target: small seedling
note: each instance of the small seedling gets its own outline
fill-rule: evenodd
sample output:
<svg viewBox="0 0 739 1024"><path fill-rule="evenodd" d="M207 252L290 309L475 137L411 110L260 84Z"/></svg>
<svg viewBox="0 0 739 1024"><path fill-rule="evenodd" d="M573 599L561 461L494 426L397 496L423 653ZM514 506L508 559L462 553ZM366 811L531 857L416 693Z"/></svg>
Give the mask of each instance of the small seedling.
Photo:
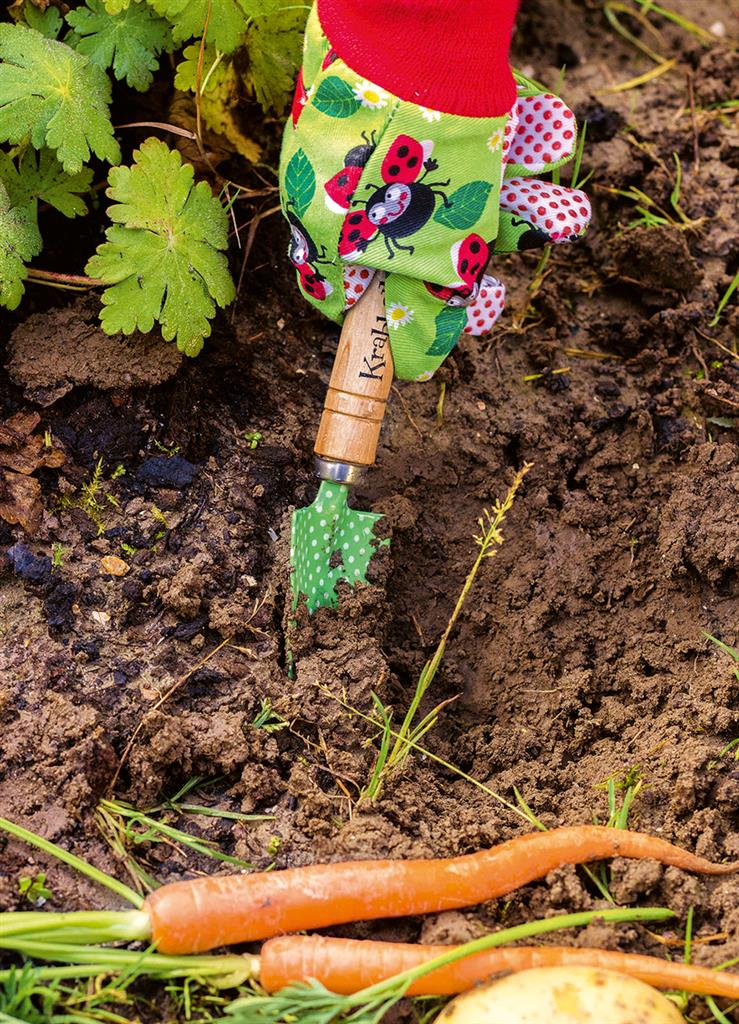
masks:
<svg viewBox="0 0 739 1024"><path fill-rule="evenodd" d="M608 812L607 827L624 830L628 828L628 821L632 803L644 786L644 778L640 767L637 763L623 773L616 773L594 788L607 791ZM602 863L594 869L583 865L583 871L605 899L612 904L616 904L609 887L609 869ZM598 817L594 814L594 823L598 824ZM619 804L618 793L623 794Z"/></svg>
<svg viewBox="0 0 739 1024"><path fill-rule="evenodd" d="M119 501L107 490L103 468L103 458L99 457L89 481L83 485L79 493L75 496L65 495L58 501L58 509L63 510L79 509L84 512L96 527L99 536L106 530L105 517L108 510L108 506L119 507ZM117 467L110 476L111 481L122 475Z"/></svg>
<svg viewBox="0 0 739 1024"><path fill-rule="evenodd" d="M266 851L269 857L275 858L281 848L282 840L280 836L274 835L269 840L266 846Z"/></svg>
<svg viewBox="0 0 739 1024"><path fill-rule="evenodd" d="M168 457L172 457L176 455L182 450L179 444L165 445L155 438L154 437L153 442L156 449Z"/></svg>
<svg viewBox="0 0 739 1024"><path fill-rule="evenodd" d="M256 449L262 440L262 434L256 430L252 432L248 432L244 434L244 439L247 443L250 449Z"/></svg>
<svg viewBox="0 0 739 1024"><path fill-rule="evenodd" d="M625 189L599 186L603 191L626 199L632 203L639 215L628 222L626 230L642 227L652 228L662 226L669 226L686 231L695 231L706 218L691 219L681 207L682 177L682 166L677 153L672 153L675 164L675 179L670 194L670 211L662 206L635 185Z"/></svg>
<svg viewBox="0 0 739 1024"><path fill-rule="evenodd" d="M67 551L60 542L54 542L52 546L52 570L60 569L63 565Z"/></svg>
<svg viewBox="0 0 739 1024"><path fill-rule="evenodd" d="M153 542L155 544L164 537L169 529L169 525L165 514L154 504L152 504L151 513L153 521L160 524L162 529L156 531L154 535Z"/></svg>
<svg viewBox="0 0 739 1024"><path fill-rule="evenodd" d="M734 760L739 760L739 738L735 738L723 747L719 752L716 759L709 761L706 768L710 771L715 770L726 756L731 754Z"/></svg>
<svg viewBox="0 0 739 1024"><path fill-rule="evenodd" d="M42 906L46 901L52 897L52 892L46 885L46 874L43 872L38 872L35 877L22 876L19 880L18 885L19 894L23 896L31 903L35 906Z"/></svg>
<svg viewBox="0 0 739 1024"><path fill-rule="evenodd" d="M251 724L255 728L262 729L267 732L275 732L283 729L289 727L289 722L277 712L273 708L269 698L260 699L260 708Z"/></svg>

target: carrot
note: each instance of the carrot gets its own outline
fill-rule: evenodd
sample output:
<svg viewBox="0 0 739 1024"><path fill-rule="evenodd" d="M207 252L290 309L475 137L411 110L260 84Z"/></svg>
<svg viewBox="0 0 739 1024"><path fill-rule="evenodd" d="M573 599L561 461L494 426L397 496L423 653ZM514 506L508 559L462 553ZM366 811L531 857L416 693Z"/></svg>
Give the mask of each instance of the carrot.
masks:
<svg viewBox="0 0 739 1024"><path fill-rule="evenodd" d="M327 864L250 875L214 876L168 884L149 894L143 906L150 916L152 940L162 953L195 953L221 946L352 921L437 912L472 905L502 896L564 864L578 864L607 857L650 858L691 871L721 876L739 870L739 863L719 865L689 853L663 840L643 834L599 826L577 826L521 836L484 851L451 859L394 861L385 860Z"/></svg>
<svg viewBox="0 0 739 1024"><path fill-rule="evenodd" d="M739 976L649 956L593 949L578 949L554 946L532 947L495 948L468 957L426 974L410 986L409 995L450 995L465 991L496 974L538 967L565 966L586 966L616 971L638 979L656 988L686 990L691 992L739 999ZM275 992L289 984L315 979L336 994L353 994L450 951L449 946L428 946L312 936L285 936L266 941L261 950L260 984L269 992Z"/></svg>

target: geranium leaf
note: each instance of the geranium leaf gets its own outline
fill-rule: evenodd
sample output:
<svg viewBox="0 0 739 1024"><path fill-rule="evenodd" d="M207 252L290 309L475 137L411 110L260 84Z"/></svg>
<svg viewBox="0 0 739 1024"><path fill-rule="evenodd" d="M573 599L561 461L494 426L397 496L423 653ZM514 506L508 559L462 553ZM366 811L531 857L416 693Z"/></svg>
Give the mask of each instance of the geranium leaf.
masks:
<svg viewBox="0 0 739 1024"><path fill-rule="evenodd" d="M165 340L176 339L179 350L196 356L209 332L216 305L225 306L236 296L224 251L228 241L228 216L205 182L194 184L193 167L182 163L180 154L154 138L146 140L134 156L134 164L111 169L107 194L115 202L107 211L114 224L106 231L107 238L87 264L86 272L109 285L103 294L102 324L107 333L149 331L159 321Z"/></svg>
<svg viewBox="0 0 739 1024"><path fill-rule="evenodd" d="M173 43L169 23L144 4L135 3L115 14L110 14L101 0L86 0L86 4L68 12L66 19L73 29L76 38L72 45L77 52L83 54L103 70L111 68L118 80L125 79L128 85L140 91L147 91L153 80L153 72L157 70L159 53L172 49Z"/></svg>
<svg viewBox="0 0 739 1024"><path fill-rule="evenodd" d="M101 69L63 43L45 38L38 32L19 24L0 24L0 141L23 142L29 135L34 148L46 146L53 149L67 173L76 174L93 154L113 164L120 160L120 151L114 136L108 108L111 96L110 81Z"/></svg>

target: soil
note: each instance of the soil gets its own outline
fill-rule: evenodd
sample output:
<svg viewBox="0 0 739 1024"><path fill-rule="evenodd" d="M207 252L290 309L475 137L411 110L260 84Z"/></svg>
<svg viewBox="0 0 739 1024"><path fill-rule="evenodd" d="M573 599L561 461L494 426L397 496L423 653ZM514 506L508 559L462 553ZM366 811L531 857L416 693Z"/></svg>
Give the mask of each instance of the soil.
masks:
<svg viewBox="0 0 739 1024"><path fill-rule="evenodd" d="M514 59L553 86L566 63L564 94L588 127L584 171L593 170L594 224L582 244L556 248L531 294L539 253L504 259L495 267L509 287L508 310L493 338L466 338L429 385L397 385L388 412L377 466L356 491L355 506L385 513L392 540L367 587L344 594L340 609L301 615L289 639L296 677L289 678L287 635L289 511L312 501L311 453L337 333L301 302L285 264L286 230L274 216L260 223L235 309L221 317L198 360L181 359L171 347L139 338L113 344L94 328L94 299L30 289L23 309L0 317L5 370L0 372L0 418L38 409L66 464L38 470L46 514L34 537L0 523L0 811L123 878L127 875L96 827L95 806L108 792L145 808L197 775L211 781L198 796L222 809L270 815L263 822L180 816L172 821L260 868L369 857L441 856L471 852L532 828L495 798L519 792L546 827L608 818L606 780L642 780L629 823L714 859L739 858L739 720L739 677L730 660L705 635L739 646L739 360L732 349L739 322L735 298L714 327L708 325L739 264L736 124L714 106L739 95L739 60L725 42L706 43L663 20L658 48L679 60L674 69L635 89L608 91L655 66L609 26L597 4L528 0L520 17ZM477 522L525 460L534 463L504 528L505 544L481 571L423 709L450 700L424 742L429 751L485 785L478 787L428 755L414 755L374 803L358 799L371 774L378 730L367 722L374 692L402 719L424 662L432 655L475 554ZM616 901L672 906L681 919L660 934L680 941L687 908L695 907L695 962L715 965L739 955L739 878L705 879L655 865L614 862L611 885ZM566 867L500 903L431 917L333 929L335 933L425 942L458 942L492 927L605 904L583 871ZM110 906L110 896L24 845L1 840L0 906L19 908L18 878L46 870L53 909ZM571 942L665 955L665 947L641 927L597 925L571 936ZM161 882L214 868L214 863L170 847L145 844L135 851ZM738 10L732 1L675 0L673 8L700 24L729 32ZM614 191L635 187L650 195L678 224L630 228L636 205ZM683 170L678 214L670 205L675 153ZM92 506L83 496L100 460L103 476ZM120 577L105 571L111 554L127 563ZM254 724L270 702L271 729Z"/></svg>

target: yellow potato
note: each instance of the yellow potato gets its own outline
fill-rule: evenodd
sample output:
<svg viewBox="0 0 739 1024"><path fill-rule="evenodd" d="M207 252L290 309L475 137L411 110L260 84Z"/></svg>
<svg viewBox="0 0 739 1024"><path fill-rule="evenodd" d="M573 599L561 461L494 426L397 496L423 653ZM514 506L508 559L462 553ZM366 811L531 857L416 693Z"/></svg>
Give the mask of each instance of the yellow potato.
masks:
<svg viewBox="0 0 739 1024"><path fill-rule="evenodd" d="M453 1000L438 1017L436 1024L683 1024L684 1019L673 1003L647 984L616 972L587 967L545 967L517 972L465 993Z"/></svg>

